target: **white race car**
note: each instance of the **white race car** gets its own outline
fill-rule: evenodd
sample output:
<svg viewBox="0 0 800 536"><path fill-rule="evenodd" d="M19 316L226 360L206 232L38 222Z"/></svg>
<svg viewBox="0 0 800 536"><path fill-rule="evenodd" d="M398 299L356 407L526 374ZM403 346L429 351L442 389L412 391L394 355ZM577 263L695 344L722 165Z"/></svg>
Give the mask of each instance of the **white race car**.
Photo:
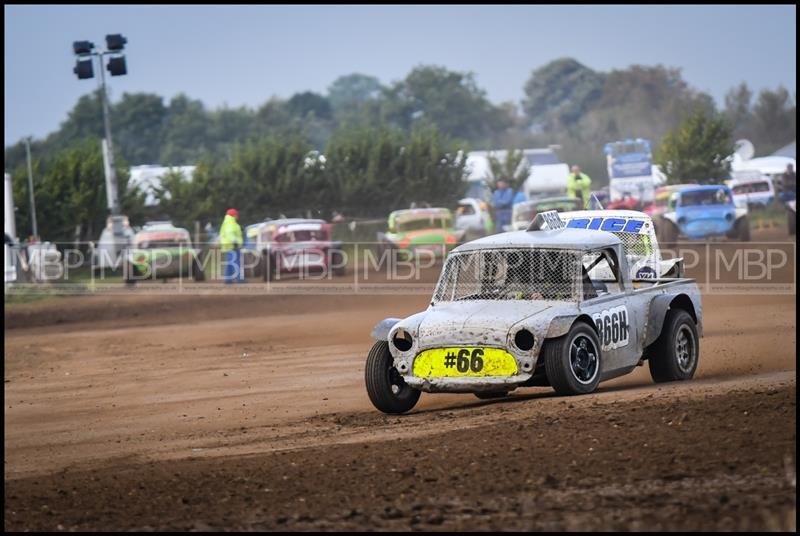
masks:
<svg viewBox="0 0 800 536"><path fill-rule="evenodd" d="M501 233L458 246L448 257L428 309L403 319L389 317L376 325L371 334L376 341L366 360L365 379L368 396L377 409L386 413L405 413L413 408L422 392L469 392L481 398L501 397L520 386L550 385L560 394L586 394L595 390L599 382L632 372L647 359L652 377L656 382L691 379L698 364L702 319L700 292L694 280L679 278L632 278L620 238L609 232L563 227L556 212L539 214L528 231Z"/></svg>
<svg viewBox="0 0 800 536"><path fill-rule="evenodd" d="M641 279L663 277L684 277L683 258L663 259L651 217L647 213L630 210L586 210L582 211L563 212L559 214L560 219L565 222L568 228L608 231L619 237L624 248L633 279Z"/></svg>
<svg viewBox="0 0 800 536"><path fill-rule="evenodd" d="M491 234L494 229L494 225L488 204L480 199L470 198L464 198L459 201L455 216L455 229L463 231L466 240L482 237Z"/></svg>

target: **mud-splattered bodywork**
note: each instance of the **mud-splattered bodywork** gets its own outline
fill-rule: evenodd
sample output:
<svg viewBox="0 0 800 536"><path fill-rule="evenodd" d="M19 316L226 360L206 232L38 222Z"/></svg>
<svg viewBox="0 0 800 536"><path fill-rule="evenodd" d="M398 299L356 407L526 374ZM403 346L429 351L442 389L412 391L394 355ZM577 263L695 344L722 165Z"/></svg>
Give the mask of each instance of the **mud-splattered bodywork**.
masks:
<svg viewBox="0 0 800 536"><path fill-rule="evenodd" d="M529 385L544 372L540 358L544 344L549 340L565 335L576 321L583 320L598 329L603 350L602 380L630 372L641 361L644 348L657 338L667 310L679 300L682 306L691 309L700 330L702 315L699 292L693 280L686 279L654 280L645 288L634 289L619 238L607 232L567 229L554 231L525 231L506 233L474 241L459 247L448 258L430 306L424 311L403 319L389 318L378 324L372 334L374 338L388 341L395 367L408 385L426 392L469 392L510 390L523 385ZM448 278L460 255L539 250L580 257L602 249L614 251L619 261L620 286L615 293L587 296L579 280L571 293L554 300L552 291L545 299L511 299L477 295L464 298L446 295L450 290ZM418 375L418 359L450 360L458 352L464 353L465 361L474 350L504 352L511 356L503 374L463 377L454 377L432 374ZM521 329L533 335L532 346L524 350L519 347L516 338ZM617 337L610 330L604 335L604 322L608 326L609 318L616 322Z"/></svg>

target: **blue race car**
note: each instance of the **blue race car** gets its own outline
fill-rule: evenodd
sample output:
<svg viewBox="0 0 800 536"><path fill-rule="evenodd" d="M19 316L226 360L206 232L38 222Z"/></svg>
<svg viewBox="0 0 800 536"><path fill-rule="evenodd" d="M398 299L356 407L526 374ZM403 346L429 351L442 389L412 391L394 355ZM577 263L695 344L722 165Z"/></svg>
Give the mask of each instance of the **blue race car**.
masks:
<svg viewBox="0 0 800 536"><path fill-rule="evenodd" d="M659 241L665 243L674 243L681 236L694 240L723 236L741 241L750 241L750 228L746 207L737 208L734 202L733 194L729 187L722 185L710 185L685 188L673 193L669 203L669 208L661 217L662 221L657 227L661 234Z"/></svg>

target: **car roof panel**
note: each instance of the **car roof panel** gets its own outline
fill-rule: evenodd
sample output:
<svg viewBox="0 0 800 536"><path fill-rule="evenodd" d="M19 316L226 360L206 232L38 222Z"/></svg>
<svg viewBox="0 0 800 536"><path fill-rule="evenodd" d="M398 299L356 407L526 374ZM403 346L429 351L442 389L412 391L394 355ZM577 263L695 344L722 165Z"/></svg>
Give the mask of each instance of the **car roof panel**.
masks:
<svg viewBox="0 0 800 536"><path fill-rule="evenodd" d="M584 251L610 247L621 243L620 239L610 232L602 231L565 228L556 230L540 231L521 231L509 232L492 235L466 243L454 249L454 252L459 252L497 248L532 247L547 249L571 249Z"/></svg>

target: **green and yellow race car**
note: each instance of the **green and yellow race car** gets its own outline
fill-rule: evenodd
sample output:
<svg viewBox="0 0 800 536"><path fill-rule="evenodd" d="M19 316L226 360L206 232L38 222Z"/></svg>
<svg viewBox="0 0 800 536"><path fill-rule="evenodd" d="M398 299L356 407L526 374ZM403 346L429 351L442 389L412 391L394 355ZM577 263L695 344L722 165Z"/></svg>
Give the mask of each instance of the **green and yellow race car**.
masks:
<svg viewBox="0 0 800 536"><path fill-rule="evenodd" d="M198 282L204 280L204 272L198 258L198 251L192 247L189 232L183 228L176 227L170 222L149 222L135 235L133 248L129 251L125 276L126 282L131 283L141 280L148 279L184 277L191 277Z"/></svg>
<svg viewBox="0 0 800 536"><path fill-rule="evenodd" d="M403 252L405 257L418 257L422 251L440 259L460 243L464 235L464 230L454 229L452 212L446 208L421 208L392 211L388 219L388 230L384 233L378 233L378 241L380 253L390 250L397 250Z"/></svg>

